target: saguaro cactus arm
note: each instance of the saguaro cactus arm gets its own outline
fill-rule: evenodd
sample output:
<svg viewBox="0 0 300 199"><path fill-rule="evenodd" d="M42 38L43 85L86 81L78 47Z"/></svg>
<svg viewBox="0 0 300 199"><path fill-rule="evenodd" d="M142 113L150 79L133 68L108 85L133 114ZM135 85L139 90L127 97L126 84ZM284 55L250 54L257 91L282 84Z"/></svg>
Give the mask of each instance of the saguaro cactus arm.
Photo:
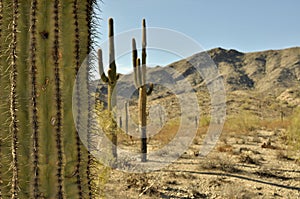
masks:
<svg viewBox="0 0 300 199"><path fill-rule="evenodd" d="M146 23L145 19L143 19L142 26L143 26L142 39L142 45L145 50L144 53L145 51L145 56L146 54L146 47L147 43L146 36Z"/></svg>
<svg viewBox="0 0 300 199"><path fill-rule="evenodd" d="M142 30L142 62L143 78L143 85L146 85L146 59L147 55L146 51L147 43L147 39L146 34L147 36L146 29L146 21L147 20L143 19L142 24L143 29ZM149 86L149 87L146 93L148 94L146 95L150 95L152 93L154 85L152 84L154 83L150 83Z"/></svg>
<svg viewBox="0 0 300 199"><path fill-rule="evenodd" d="M99 72L101 76L102 81L111 85L114 85L119 78L120 75L116 72L115 54L114 39L114 31L113 20L111 17L109 20L108 26L109 24L109 67L107 77L105 74L103 67L103 60L102 49L99 49L98 52L98 62Z"/></svg>
<svg viewBox="0 0 300 199"><path fill-rule="evenodd" d="M137 66L138 66L137 62L138 54L136 46L136 42L134 38L132 40L132 59L133 67L134 75L134 79L135 87L138 88L140 87L140 82L138 80L138 74L137 76L138 70L137 72L138 68Z"/></svg>
<svg viewBox="0 0 300 199"><path fill-rule="evenodd" d="M140 58L137 58L136 63L137 61L137 81L140 89L143 85L142 76L141 66L141 63Z"/></svg>
<svg viewBox="0 0 300 199"><path fill-rule="evenodd" d="M136 42L134 38L132 40L132 58L134 74L134 80L136 88L139 88L147 84L146 81L147 77L146 76L146 59L147 55L146 50L147 45L146 34L146 23L145 19L143 19L142 26L143 26L142 33L142 59L141 61L139 57L138 59L138 54L136 44ZM147 95L150 95L152 93L154 84L150 83L149 86L149 88L147 92Z"/></svg>
<svg viewBox="0 0 300 199"><path fill-rule="evenodd" d="M146 36L146 24L145 19L143 19L142 26L143 26L142 33L142 76L143 74L142 81L143 85L147 84L146 83L146 59L147 55L146 50L147 43Z"/></svg>
<svg viewBox="0 0 300 199"><path fill-rule="evenodd" d="M141 62L140 58L137 57L137 52L135 39L133 37L132 42L132 49L133 47L132 53L133 67L134 75L134 79L135 87L138 89L145 85L146 87L146 65L141 66ZM153 83L149 83L149 87L146 93L149 95L152 93L154 87ZM142 70L141 68L142 66Z"/></svg>
<svg viewBox="0 0 300 199"><path fill-rule="evenodd" d="M99 73L103 82L108 83L108 81L109 81L107 76L106 76L104 71L103 68L103 60L102 49L99 49L98 52L98 61Z"/></svg>
<svg viewBox="0 0 300 199"><path fill-rule="evenodd" d="M147 94L148 96L151 95L152 91L153 91L154 85L155 84L151 83L150 82L149 87L147 91Z"/></svg>
<svg viewBox="0 0 300 199"><path fill-rule="evenodd" d="M113 71L112 75L116 75L116 71L115 56L114 39L114 28L113 19L111 18L109 18L109 61L110 67Z"/></svg>

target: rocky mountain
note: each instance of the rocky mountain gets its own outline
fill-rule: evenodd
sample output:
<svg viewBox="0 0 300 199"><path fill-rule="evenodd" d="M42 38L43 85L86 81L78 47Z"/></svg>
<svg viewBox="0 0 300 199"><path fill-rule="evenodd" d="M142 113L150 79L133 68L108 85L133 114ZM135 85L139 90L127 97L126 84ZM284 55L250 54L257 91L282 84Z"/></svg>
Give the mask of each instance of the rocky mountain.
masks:
<svg viewBox="0 0 300 199"><path fill-rule="evenodd" d="M170 64L166 66L159 66L147 69L147 81L156 83L154 99L162 98L167 96L175 90L180 90L177 92L183 92L192 90L197 91L205 90L207 86L207 80L215 78L222 78L227 94L239 91L255 93L263 96L271 95L280 100L285 101L294 105L300 104L300 47L296 47L280 50L272 50L257 52L245 53L230 49L228 50L220 48L216 48L205 52L201 52L179 61ZM132 74L127 75L122 75L118 85L118 92L120 96L128 96L130 92L134 97L137 93L134 87ZM101 93L106 94L106 88L102 85L100 87ZM218 77L216 71L208 66L216 66L219 72ZM191 88L187 88L185 83L179 83L188 81ZM196 68L200 69L198 72Z"/></svg>
<svg viewBox="0 0 300 199"><path fill-rule="evenodd" d="M208 54L213 60L224 79L226 91L243 90L251 89L260 92L270 93L278 95L287 89L300 89L300 48L298 47L280 50L271 50L259 52L244 53L233 50L229 50L218 48L207 51ZM184 74L189 79L202 79L192 69L187 63L190 62L201 61L201 57L204 57L203 53L198 53L186 59L168 65Z"/></svg>
<svg viewBox="0 0 300 199"><path fill-rule="evenodd" d="M255 89L260 92L270 92L277 95L288 89L300 89L300 47L281 50L271 50L259 52L247 53L243 53L233 50L227 50L219 48L208 51L208 53L213 59L224 78L226 83L226 88L229 90L244 89Z"/></svg>

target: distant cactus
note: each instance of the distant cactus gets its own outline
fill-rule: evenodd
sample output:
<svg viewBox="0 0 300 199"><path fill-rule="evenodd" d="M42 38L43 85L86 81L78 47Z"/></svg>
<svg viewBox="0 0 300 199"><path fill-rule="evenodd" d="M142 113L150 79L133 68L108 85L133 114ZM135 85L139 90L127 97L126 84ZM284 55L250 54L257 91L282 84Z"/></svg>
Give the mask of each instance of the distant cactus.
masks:
<svg viewBox="0 0 300 199"><path fill-rule="evenodd" d="M81 128L79 124L75 128L72 115L72 95L74 80L81 64L90 51L92 44L92 16L96 1L89 0L81 1L76 0L68 1L55 0L51 1L23 0L4 1L0 0L0 55L0 157L1 161L0 172L0 198L97 198L94 174L88 158L89 154L80 141L77 131ZM80 109L75 120L80 121ZM77 106L81 103L80 98L76 98Z"/></svg>
<svg viewBox="0 0 300 199"><path fill-rule="evenodd" d="M195 127L198 128L198 117L196 115L194 118L195 123Z"/></svg>
<svg viewBox="0 0 300 199"><path fill-rule="evenodd" d="M158 114L159 114L160 127L163 127L164 119L163 117L164 113L161 106L159 106Z"/></svg>
<svg viewBox="0 0 300 199"><path fill-rule="evenodd" d="M115 111L116 105L116 92L114 92L115 87L119 78L119 74L117 74L116 69L115 55L114 40L114 31L113 20L111 17L109 20L109 68L106 76L103 69L102 53L102 49L98 49L98 61L99 71L101 78L103 82L107 83L108 87L108 110L111 115L112 121L113 129L111 133L113 146L112 151L114 158L117 158L117 137L116 130L117 128L116 121L113 120L113 115L116 110Z"/></svg>
<svg viewBox="0 0 300 199"><path fill-rule="evenodd" d="M128 120L128 113L129 109L128 104L130 103L126 102L124 103L125 111L125 132L127 136L128 132L128 127L129 129Z"/></svg>
<svg viewBox="0 0 300 199"><path fill-rule="evenodd" d="M134 73L134 80L136 88L139 89L139 100L138 104L139 108L139 128L141 135L141 161L146 163L147 159L147 137L146 130L147 120L146 116L147 116L146 112L147 96L151 94L153 90L153 86L152 82L149 86L149 88L147 91L146 78L146 48L147 44L146 37L146 23L144 18L142 24L143 28L142 35L142 67L140 62L140 58L138 58L138 54L136 46L136 42L134 38L132 41L132 57Z"/></svg>
<svg viewBox="0 0 300 199"><path fill-rule="evenodd" d="M122 128L123 124L121 115L119 118L119 127Z"/></svg>

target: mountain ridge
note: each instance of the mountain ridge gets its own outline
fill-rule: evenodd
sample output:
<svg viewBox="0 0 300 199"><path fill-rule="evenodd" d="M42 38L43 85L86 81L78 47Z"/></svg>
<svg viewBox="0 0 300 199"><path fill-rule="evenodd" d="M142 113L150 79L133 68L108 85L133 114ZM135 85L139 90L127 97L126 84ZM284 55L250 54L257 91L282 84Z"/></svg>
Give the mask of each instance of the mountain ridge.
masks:
<svg viewBox="0 0 300 199"><path fill-rule="evenodd" d="M270 50L255 52L249 52L245 53L232 49L215 48L205 52L209 55L216 65L221 75L224 77L226 90L228 91L250 89L255 89L259 92L272 92L277 95L289 88L295 89L295 87L300 87L300 47L294 47L280 50ZM186 64L182 64L187 61L184 59L170 64L179 71L181 67L185 67ZM202 54L198 52L187 59L192 59ZM276 87L274 93L274 87Z"/></svg>
<svg viewBox="0 0 300 199"><path fill-rule="evenodd" d="M147 69L148 82L156 82L154 91L156 98L161 98L170 93L166 87L161 84L171 84L177 81L188 81L192 87L194 91L200 92L205 90L207 86L202 75L196 70L202 67L205 74L209 76L216 72L204 70L207 65L212 65L216 66L223 80L225 89L228 94L233 92L240 91L250 93L253 95L260 95L264 96L271 95L284 103L292 103L293 106L296 106L300 99L300 47L293 47L279 50L268 50L256 52L242 52L232 49L215 48L210 50L198 53L184 59L172 63L165 66L159 66ZM121 76L117 86L119 95L124 96L130 89L135 97L137 94L134 87L132 74L127 74ZM103 94L107 93L105 85L101 85L100 89ZM193 65L200 65L195 68Z"/></svg>

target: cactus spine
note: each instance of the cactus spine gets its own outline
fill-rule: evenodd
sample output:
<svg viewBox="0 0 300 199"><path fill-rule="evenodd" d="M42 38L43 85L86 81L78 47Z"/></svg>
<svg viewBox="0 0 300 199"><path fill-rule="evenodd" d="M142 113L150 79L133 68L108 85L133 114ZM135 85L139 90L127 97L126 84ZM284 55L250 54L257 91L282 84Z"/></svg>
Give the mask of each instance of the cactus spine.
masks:
<svg viewBox="0 0 300 199"><path fill-rule="evenodd" d="M77 0L67 1L56 0L52 1L22 0L6 1L0 0L0 38L3 42L0 48L0 90L1 94L0 103L0 155L1 159L0 176L0 198L96 198L95 189L92 185L94 180L91 176L94 168L90 167L89 155L86 149L82 146L75 128L72 115L72 95L74 80L81 64L91 49L92 27L92 14L95 1L87 0L81 2ZM76 103L80 104L80 98ZM81 118L75 118L78 122ZM88 167L91 171L87 172Z"/></svg>
<svg viewBox="0 0 300 199"><path fill-rule="evenodd" d="M2 41L3 39L2 34L3 16L3 0L0 0L0 40ZM0 198L2 199L3 194L2 193L3 189L2 191L3 182L2 175L2 170L1 168L3 163L1 164L0 165ZM0 160L4 161L3 160L3 156L2 151L3 153L2 146L3 146L2 143L3 137L0 133ZM2 66L1 57L0 60L0 83L2 80L2 70L3 70ZM0 130L2 134L2 125L1 127L2 120L0 119ZM0 46L0 53L1 55L3 50ZM0 105L0 112L2 112L1 109L2 111L1 103ZM2 90L1 83L0 85L0 91ZM1 118L2 115L0 113L0 118ZM2 92L1 93L2 95Z"/></svg>
<svg viewBox="0 0 300 199"><path fill-rule="evenodd" d="M17 59L18 54L17 49L18 39L17 41L18 35L17 37L18 25L19 5L18 0L14 0L13 3L13 9L12 30L12 34L11 53L10 51L11 58L10 59L11 63L10 82L11 86L10 95L10 111L11 117L10 132L12 136L12 172L13 170L12 183L11 194L12 194L11 198L18 198L18 193L19 181L18 177L19 173L18 156L18 135L19 131L18 127L17 108L18 99L17 98L17 80L18 76Z"/></svg>
<svg viewBox="0 0 300 199"><path fill-rule="evenodd" d="M117 158L117 142L116 125L116 121L113 120L113 115L115 110L116 104L116 91L114 91L114 89L119 78L119 74L117 74L116 69L115 55L114 40L114 33L113 20L111 17L109 20L109 68L106 76L103 69L102 53L102 49L98 50L99 71L102 81L106 83L108 86L108 110L112 121L111 121L113 126L112 129L113 129L111 133L113 146L112 147L113 158Z"/></svg>
<svg viewBox="0 0 300 199"><path fill-rule="evenodd" d="M147 95L151 94L153 90L153 84L151 83L148 90L147 91L146 78L146 55L147 57L146 50L147 43L146 38L146 24L145 19L143 19L142 26L143 26L142 37L142 65L141 67L140 58L139 59L138 56L135 39L132 40L132 53L134 73L134 80L136 88L139 90L139 99L138 103L139 109L139 128L141 135L141 161L146 163L147 159L147 141L146 128L147 122L146 113Z"/></svg>
<svg viewBox="0 0 300 199"><path fill-rule="evenodd" d="M77 117L75 118L76 122L76 136L75 134L76 142L76 148L77 158L76 156L77 161L74 172L76 176L76 181L78 193L78 197L81 198L83 197L82 184L82 178L80 174L80 170L82 165L82 156L81 143L80 138L78 132L79 132L81 128L80 121L81 120L80 115L80 111L78 114L77 112ZM79 7L78 2L77 0L74 0L73 5L73 14L74 22L75 42L74 51L73 51L75 58L75 72L77 75L80 67L80 43L79 22L79 15L78 11ZM76 80L75 85L76 83L76 89L75 93L76 101L76 105L78 108L81 107L81 101L79 96L80 94L80 82Z"/></svg>

